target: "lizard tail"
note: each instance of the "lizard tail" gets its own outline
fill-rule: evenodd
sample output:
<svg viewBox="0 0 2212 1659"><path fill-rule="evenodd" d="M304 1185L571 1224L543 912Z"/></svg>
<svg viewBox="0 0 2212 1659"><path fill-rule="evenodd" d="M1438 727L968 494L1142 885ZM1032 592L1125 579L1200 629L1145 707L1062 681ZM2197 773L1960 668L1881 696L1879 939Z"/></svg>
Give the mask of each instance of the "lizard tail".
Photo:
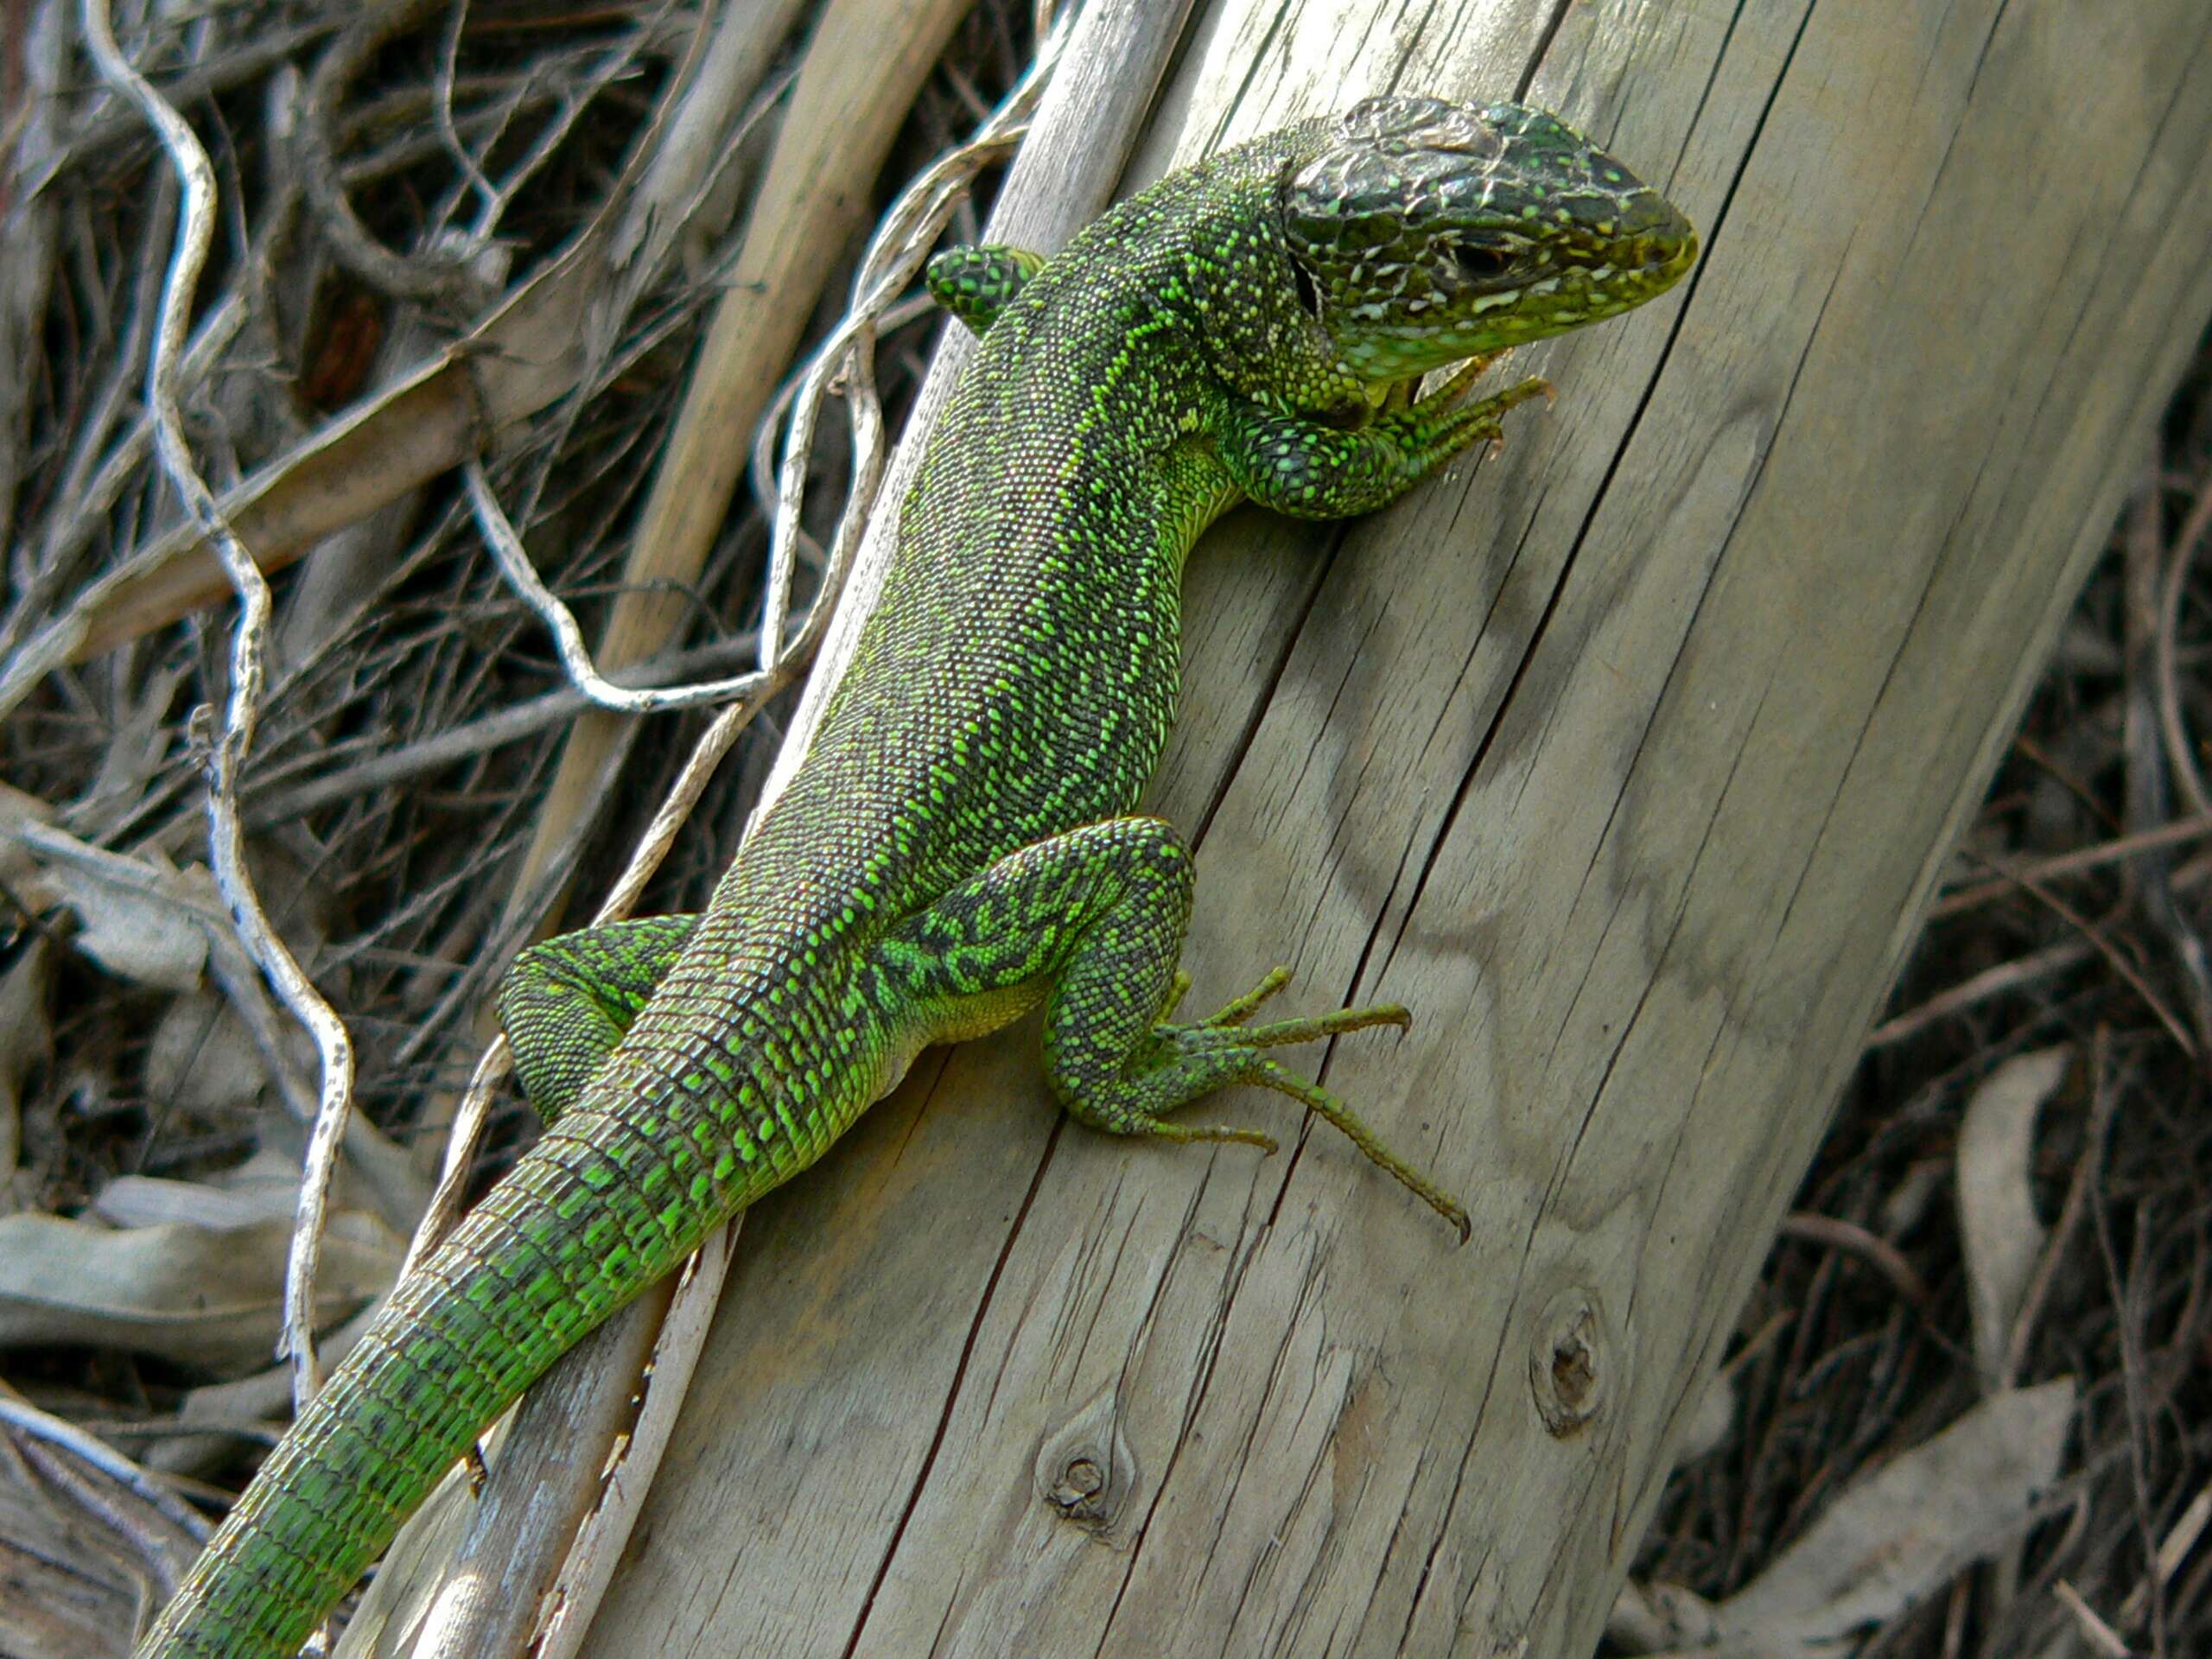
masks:
<svg viewBox="0 0 2212 1659"><path fill-rule="evenodd" d="M681 1216L645 1205L636 1178L639 1148L600 1119L589 1137L557 1124L393 1293L357 1344L262 1467L138 1649L134 1659L289 1659L467 1448L563 1351L678 1262L722 1216L703 1210ZM588 1196L594 1219L569 1219Z"/></svg>

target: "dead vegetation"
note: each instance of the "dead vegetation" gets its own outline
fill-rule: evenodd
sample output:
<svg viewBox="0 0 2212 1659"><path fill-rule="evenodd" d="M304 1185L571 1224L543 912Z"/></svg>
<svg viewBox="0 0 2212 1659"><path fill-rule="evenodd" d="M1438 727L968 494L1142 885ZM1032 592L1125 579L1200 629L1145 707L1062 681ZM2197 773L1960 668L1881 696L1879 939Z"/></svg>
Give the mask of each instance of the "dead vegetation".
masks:
<svg viewBox="0 0 2212 1659"><path fill-rule="evenodd" d="M1019 4L942 7L908 45L937 67L902 87L880 61L816 66L806 26L836 5L118 8L122 53L207 148L213 185L204 272L173 355L180 431L199 474L277 575L240 743L238 607L145 394L181 191L171 152L83 46L93 12L37 0L0 7L8 119L0 241L0 519L9 531L10 598L0 621L0 1649L105 1655L279 1428L297 1370L271 1369L302 1160L328 1082L301 1028L266 988L279 939L344 1021L359 1084L295 1326L340 1352L365 1305L397 1271L480 1046L481 1007L516 949L625 868L628 849L682 778L701 808L666 861L628 860L640 910L694 903L728 860L774 735L698 794L744 718L596 716L597 747L579 746L587 696L570 688L543 625L486 552L507 522L610 670L651 656L650 683L748 674L747 715L781 688L842 543L834 497L874 439L830 422L780 482L766 449L725 511L659 481L683 434L761 413L709 401L786 379L846 315L868 223L901 181L969 139L1022 74L1034 38ZM2212 1652L2212 1122L2203 1110L2212 985L2199 933L2212 883L2202 734L2212 605L2192 566L2212 519L2212 400L2202 360L2038 692L1749 1309L1711 1408L1662 1508L1615 1636L1627 1649L1721 1633L1761 1651L1865 1656ZM849 111L883 107L874 154L855 156L849 219L782 232L781 213L823 199L811 173L779 181L779 147L867 150ZM912 390L932 325L898 308L874 356L894 410ZM524 1133L518 1107L457 1161L470 1179L495 1167ZM210 860L211 777L250 861ZM1838 1583L1854 1538L1904 1564L1873 1582ZM248 876L268 937L232 924Z"/></svg>

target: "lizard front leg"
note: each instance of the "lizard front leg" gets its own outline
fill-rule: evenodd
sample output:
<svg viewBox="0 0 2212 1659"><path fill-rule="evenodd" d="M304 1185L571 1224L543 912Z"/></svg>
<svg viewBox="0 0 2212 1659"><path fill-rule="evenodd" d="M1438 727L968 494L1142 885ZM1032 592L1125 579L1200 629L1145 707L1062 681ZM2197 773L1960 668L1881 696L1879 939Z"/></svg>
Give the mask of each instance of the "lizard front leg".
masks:
<svg viewBox="0 0 2212 1659"><path fill-rule="evenodd" d="M1389 408L1364 425L1347 429L1240 399L1226 403L1214 422L1216 451L1239 489L1261 505L1293 517L1328 519L1365 514L1390 503L1466 446L1503 436L1502 416L1524 402L1551 392L1549 383L1533 377L1475 403L1459 401L1491 358L1469 359L1440 389L1402 407Z"/></svg>
<svg viewBox="0 0 2212 1659"><path fill-rule="evenodd" d="M925 283L931 296L941 308L957 316L976 337L983 335L1001 312L1045 263L1045 257L1030 251L1002 245L979 244L954 247L933 257L925 268Z"/></svg>

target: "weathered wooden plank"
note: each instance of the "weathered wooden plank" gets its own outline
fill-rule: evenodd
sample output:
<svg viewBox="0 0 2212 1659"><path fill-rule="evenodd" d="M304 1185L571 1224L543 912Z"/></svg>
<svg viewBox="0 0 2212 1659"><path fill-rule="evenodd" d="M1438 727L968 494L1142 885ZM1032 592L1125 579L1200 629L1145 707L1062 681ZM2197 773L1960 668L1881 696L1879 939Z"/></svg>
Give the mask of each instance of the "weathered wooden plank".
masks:
<svg viewBox="0 0 2212 1659"><path fill-rule="evenodd" d="M611 1654L1586 1653L1693 1406L1956 827L1980 791L2180 359L2211 309L2212 31L2198 3L1855 6L1754 7L1215 8L1186 54L1144 168L1383 86L1475 96L1529 84L1669 188L1707 233L1707 257L1681 298L1527 356L1561 385L1560 410L1521 423L1506 452L1348 531L1306 531L1248 514L1215 534L1193 572L1187 718L1154 800L1200 840L1194 1001L1230 995L1275 959L1297 965L1300 1005L1398 996L1421 1017L1408 1038L1351 1037L1328 1055L1327 1081L1470 1198L1478 1230L1467 1249L1325 1131L1282 1156L1115 1145L1055 1124L1025 1032L932 1058L819 1169L758 1211L690 1409L592 1650ZM1284 1126L1281 1103L1251 1096L1224 1110Z"/></svg>

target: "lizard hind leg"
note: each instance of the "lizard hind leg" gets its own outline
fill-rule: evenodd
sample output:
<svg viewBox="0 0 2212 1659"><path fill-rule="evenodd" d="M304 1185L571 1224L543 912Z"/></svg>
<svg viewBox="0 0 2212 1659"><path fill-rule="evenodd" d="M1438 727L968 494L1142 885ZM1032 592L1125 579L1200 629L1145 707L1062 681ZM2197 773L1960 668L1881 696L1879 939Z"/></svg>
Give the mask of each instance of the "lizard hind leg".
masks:
<svg viewBox="0 0 2212 1659"><path fill-rule="evenodd" d="M1125 817L1085 826L1012 853L901 925L880 946L878 961L905 981L903 1004L950 1026L946 1010L1025 986L1048 985L1043 1059L1053 1092L1077 1120L1102 1131L1178 1141L1236 1141L1274 1150L1274 1140L1259 1128L1180 1123L1170 1115L1221 1088L1246 1083L1286 1093L1331 1123L1466 1236L1465 1212L1430 1179L1390 1150L1351 1109L1317 1085L1285 1070L1266 1051L1378 1025L1407 1025L1406 1010L1392 1004L1256 1025L1246 1022L1289 978L1281 968L1207 1019L1183 1026L1171 1020L1186 982L1177 968L1193 894L1191 854L1173 828L1159 819Z"/></svg>
<svg viewBox="0 0 2212 1659"><path fill-rule="evenodd" d="M550 1124L573 1104L603 1065L688 940L697 918L691 914L669 914L631 919L556 936L521 952L499 985L497 1005L523 1091L544 1123Z"/></svg>

